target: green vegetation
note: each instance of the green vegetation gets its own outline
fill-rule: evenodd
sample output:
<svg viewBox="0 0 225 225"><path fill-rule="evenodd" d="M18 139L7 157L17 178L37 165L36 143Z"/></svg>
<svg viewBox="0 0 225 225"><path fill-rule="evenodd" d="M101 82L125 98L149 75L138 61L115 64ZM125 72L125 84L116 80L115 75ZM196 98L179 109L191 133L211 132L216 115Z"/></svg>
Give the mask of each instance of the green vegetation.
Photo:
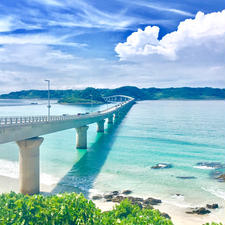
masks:
<svg viewBox="0 0 225 225"><path fill-rule="evenodd" d="M211 223L207 223L203 225L224 225L221 223L217 223L213 222Z"/></svg>
<svg viewBox="0 0 225 225"><path fill-rule="evenodd" d="M225 100L225 89L211 88L191 88L187 87L179 88L166 88L162 89L158 88L146 88L140 89L136 87L128 86L112 89L101 89L87 88L83 90L51 90L50 92L51 98L59 100L59 103L88 104L92 103L95 104L99 104L104 103L103 96L120 95L125 95L133 97L137 100ZM25 91L12 92L7 94L0 95L0 98L5 99L36 99L34 98L43 99L47 99L47 91L43 90L29 90Z"/></svg>
<svg viewBox="0 0 225 225"><path fill-rule="evenodd" d="M13 192L7 194L0 194L0 224L3 225L79 225L150 225L173 225L172 221L162 216L158 210L146 209L141 209L138 205L134 205L129 201L127 199L122 201L119 205L115 206L113 210L105 212L101 212L101 210L97 208L93 202L85 199L83 195L74 193L66 193L59 195L46 196L38 195L29 196L27 195L17 194ZM204 225L222 225L222 223L208 223Z"/></svg>
<svg viewBox="0 0 225 225"><path fill-rule="evenodd" d="M93 202L87 200L81 195L73 193L68 194L56 195L45 197L41 195L25 196L21 194L12 193L0 195L0 224L3 225L66 225L118 225L145 225L149 224L158 225L172 225L171 221L161 216L159 210L141 209L136 205L132 205L128 200L124 200L121 204L115 207L112 211L102 212L96 208Z"/></svg>

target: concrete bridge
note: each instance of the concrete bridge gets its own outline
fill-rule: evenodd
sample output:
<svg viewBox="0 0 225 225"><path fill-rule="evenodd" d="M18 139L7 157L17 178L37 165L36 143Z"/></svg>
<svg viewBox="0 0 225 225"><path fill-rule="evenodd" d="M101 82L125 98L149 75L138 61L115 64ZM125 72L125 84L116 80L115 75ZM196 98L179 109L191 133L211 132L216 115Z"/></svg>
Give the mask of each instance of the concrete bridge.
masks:
<svg viewBox="0 0 225 225"><path fill-rule="evenodd" d="M131 97L123 95L112 95L114 96L103 97L104 100L108 102L121 102L130 100Z"/></svg>
<svg viewBox="0 0 225 225"><path fill-rule="evenodd" d="M43 116L21 117L0 117L0 144L11 142L16 142L19 147L19 189L22 194L32 194L39 193L40 189L39 148L45 138L39 136L72 128L76 128L76 147L80 149L87 149L87 136L88 124L97 123L97 132L104 132L104 124L106 119L109 124L122 117L127 113L134 103L134 99L127 96L118 96L110 96L105 99L107 101L115 101L120 99L122 102L108 109L96 112L85 114L55 116Z"/></svg>

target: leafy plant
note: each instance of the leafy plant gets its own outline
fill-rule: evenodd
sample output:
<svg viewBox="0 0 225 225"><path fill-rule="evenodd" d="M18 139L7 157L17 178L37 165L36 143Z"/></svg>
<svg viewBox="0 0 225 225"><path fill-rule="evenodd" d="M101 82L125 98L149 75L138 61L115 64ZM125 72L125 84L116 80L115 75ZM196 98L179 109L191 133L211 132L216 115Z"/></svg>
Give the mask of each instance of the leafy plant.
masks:
<svg viewBox="0 0 225 225"><path fill-rule="evenodd" d="M31 196L19 194L11 192L12 193L0 195L0 224L3 225L66 225L131 225L145 225L149 224L156 225L172 225L171 221L161 216L159 210L141 209L138 205L133 205L128 200L124 200L121 204L115 207L112 211L102 212L97 208L95 206L93 202L85 199L83 195L74 193L49 196L35 195Z"/></svg>

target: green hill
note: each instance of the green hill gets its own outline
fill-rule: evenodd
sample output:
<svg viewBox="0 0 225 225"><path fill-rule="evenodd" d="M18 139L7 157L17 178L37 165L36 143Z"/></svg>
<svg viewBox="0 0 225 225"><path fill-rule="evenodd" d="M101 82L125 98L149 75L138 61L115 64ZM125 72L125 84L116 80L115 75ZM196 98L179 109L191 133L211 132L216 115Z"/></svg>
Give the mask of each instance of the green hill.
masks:
<svg viewBox="0 0 225 225"><path fill-rule="evenodd" d="M103 97L107 96L116 95L125 95L133 97L137 100L225 100L225 89L211 88L207 87L199 88L192 88L188 87L176 88L142 88L142 89L132 86L125 86L120 88L112 89L103 89L87 88L83 90L51 90L50 93L52 99L58 99L60 103L83 104L89 104L91 103L96 104L100 104L105 102ZM13 92L6 94L0 95L0 99L47 99L48 94L47 90L22 90L24 91Z"/></svg>

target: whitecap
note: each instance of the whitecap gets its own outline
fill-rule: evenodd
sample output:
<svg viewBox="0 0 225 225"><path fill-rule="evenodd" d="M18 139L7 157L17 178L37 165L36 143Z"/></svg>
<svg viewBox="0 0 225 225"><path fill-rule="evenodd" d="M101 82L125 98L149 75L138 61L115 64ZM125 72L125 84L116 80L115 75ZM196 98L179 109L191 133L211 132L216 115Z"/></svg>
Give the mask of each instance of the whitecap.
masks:
<svg viewBox="0 0 225 225"><path fill-rule="evenodd" d="M214 170L215 168L214 167L206 166L194 166L194 168L205 170Z"/></svg>

